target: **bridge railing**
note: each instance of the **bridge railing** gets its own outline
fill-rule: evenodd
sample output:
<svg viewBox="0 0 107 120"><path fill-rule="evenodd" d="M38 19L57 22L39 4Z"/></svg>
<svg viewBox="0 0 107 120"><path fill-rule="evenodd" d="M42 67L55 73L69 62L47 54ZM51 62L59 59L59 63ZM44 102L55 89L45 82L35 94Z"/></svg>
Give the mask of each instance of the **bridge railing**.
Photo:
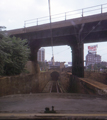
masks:
<svg viewBox="0 0 107 120"><path fill-rule="evenodd" d="M75 18L84 17L97 14L101 14L107 12L107 3L106 3L104 4L103 4L95 6L85 8L76 10L63 13L57 14L51 16L51 22L54 22L62 21L66 20L64 21ZM24 27L34 26L43 24L50 23L50 19L49 16L45 16L45 17L38 18L24 21Z"/></svg>

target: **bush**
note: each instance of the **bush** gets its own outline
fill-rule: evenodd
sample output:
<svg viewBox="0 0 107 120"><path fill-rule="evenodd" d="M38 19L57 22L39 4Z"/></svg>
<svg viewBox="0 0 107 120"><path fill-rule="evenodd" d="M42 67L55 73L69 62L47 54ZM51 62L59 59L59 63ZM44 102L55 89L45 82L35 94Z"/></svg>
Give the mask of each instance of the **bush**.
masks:
<svg viewBox="0 0 107 120"><path fill-rule="evenodd" d="M24 68L29 56L29 50L27 42L27 40L21 40L20 38L12 37L13 38L8 37L4 37L0 39L0 75L16 75L21 73L24 69Z"/></svg>

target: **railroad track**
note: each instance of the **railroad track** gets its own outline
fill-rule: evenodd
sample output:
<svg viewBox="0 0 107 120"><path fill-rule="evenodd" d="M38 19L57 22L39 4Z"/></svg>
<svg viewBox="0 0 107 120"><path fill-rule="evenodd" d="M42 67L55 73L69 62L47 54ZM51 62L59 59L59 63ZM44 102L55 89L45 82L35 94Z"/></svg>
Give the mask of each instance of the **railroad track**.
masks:
<svg viewBox="0 0 107 120"><path fill-rule="evenodd" d="M45 93L65 93L65 91L59 83L58 81L54 81L50 80L46 85L42 92Z"/></svg>
<svg viewBox="0 0 107 120"><path fill-rule="evenodd" d="M58 82L57 81L53 81L53 82L50 89L50 93L54 93L52 92L57 93L63 93L63 91L60 86Z"/></svg>

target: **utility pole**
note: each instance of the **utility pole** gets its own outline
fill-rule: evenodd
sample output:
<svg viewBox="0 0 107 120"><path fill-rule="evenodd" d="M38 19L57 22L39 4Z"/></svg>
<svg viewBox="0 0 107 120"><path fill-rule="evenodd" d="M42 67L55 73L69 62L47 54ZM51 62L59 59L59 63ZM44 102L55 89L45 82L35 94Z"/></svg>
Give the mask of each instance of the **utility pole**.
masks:
<svg viewBox="0 0 107 120"><path fill-rule="evenodd" d="M2 31L2 29L6 29L6 27L4 26L0 26L0 31Z"/></svg>
<svg viewBox="0 0 107 120"><path fill-rule="evenodd" d="M54 60L53 47L53 37L52 32L51 19L51 9L50 4L50 0L48 0L49 10L50 23L50 28L51 40L52 52L52 57L53 61L52 59L52 65L54 65Z"/></svg>

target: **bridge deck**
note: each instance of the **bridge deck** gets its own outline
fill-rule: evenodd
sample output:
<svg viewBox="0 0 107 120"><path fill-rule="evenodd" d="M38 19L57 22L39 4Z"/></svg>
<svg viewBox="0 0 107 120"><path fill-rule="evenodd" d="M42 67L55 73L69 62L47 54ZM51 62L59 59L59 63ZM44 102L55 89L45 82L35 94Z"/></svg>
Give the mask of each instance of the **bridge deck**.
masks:
<svg viewBox="0 0 107 120"><path fill-rule="evenodd" d="M87 23L92 22L98 21L107 20L107 13L101 13L103 14L98 14L89 16L83 17L72 19L67 20L63 21L55 22L52 23L52 29L57 28L65 27L70 26L75 26L75 25ZM46 23L48 24L39 25L23 28L11 30L7 31L7 34L11 35L12 33L12 35L17 34L29 33L30 32L38 31L50 29L50 23Z"/></svg>

